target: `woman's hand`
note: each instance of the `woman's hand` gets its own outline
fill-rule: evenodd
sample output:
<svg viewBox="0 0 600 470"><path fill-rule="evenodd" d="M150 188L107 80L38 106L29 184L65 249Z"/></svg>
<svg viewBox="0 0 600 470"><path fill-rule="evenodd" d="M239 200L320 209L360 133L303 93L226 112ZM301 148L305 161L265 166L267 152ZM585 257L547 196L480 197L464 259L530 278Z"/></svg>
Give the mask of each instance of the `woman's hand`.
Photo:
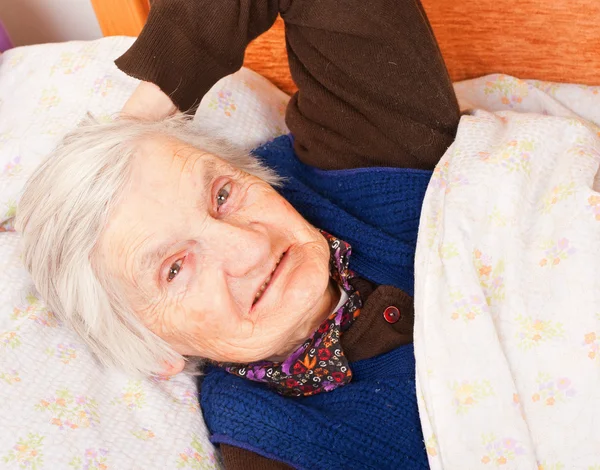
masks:
<svg viewBox="0 0 600 470"><path fill-rule="evenodd" d="M172 115L177 111L177 108L168 96L155 84L148 82L142 81L122 108L121 117L133 117L157 121Z"/></svg>

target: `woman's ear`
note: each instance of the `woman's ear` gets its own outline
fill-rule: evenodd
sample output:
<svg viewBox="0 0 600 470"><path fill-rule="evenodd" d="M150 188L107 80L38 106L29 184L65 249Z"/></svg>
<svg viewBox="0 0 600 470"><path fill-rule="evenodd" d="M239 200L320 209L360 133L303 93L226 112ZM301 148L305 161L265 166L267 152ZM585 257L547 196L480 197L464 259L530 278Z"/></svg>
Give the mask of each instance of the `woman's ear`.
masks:
<svg viewBox="0 0 600 470"><path fill-rule="evenodd" d="M164 362L161 370L159 374L163 376L167 376L168 377L176 375L183 371L185 365L185 361L182 357L176 360L171 362Z"/></svg>

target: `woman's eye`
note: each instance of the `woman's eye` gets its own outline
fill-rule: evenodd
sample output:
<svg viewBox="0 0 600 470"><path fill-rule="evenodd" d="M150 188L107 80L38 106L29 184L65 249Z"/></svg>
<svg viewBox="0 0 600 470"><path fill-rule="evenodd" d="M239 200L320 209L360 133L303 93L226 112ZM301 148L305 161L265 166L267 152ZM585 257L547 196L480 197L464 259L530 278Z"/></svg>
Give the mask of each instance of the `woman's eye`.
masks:
<svg viewBox="0 0 600 470"><path fill-rule="evenodd" d="M167 282L171 282L177 275L180 271L183 263L183 258L179 259L172 264L169 270L169 272L167 278Z"/></svg>
<svg viewBox="0 0 600 470"><path fill-rule="evenodd" d="M229 183L225 185L218 191L216 198L217 202L217 207L221 207L227 200L230 194L231 188L231 183Z"/></svg>

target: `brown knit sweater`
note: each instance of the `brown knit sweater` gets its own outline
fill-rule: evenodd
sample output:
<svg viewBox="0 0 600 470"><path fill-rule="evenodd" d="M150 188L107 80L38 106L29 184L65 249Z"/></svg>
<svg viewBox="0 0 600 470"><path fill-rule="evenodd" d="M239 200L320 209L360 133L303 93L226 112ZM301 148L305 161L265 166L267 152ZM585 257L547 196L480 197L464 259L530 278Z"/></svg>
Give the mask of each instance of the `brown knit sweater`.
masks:
<svg viewBox="0 0 600 470"><path fill-rule="evenodd" d="M209 89L221 78L240 69L248 43L270 28L279 13L285 21L287 47L291 74L299 89L288 104L286 122L295 138L295 152L304 163L324 169L338 169L371 166L385 166L432 169L453 140L459 120L459 111L453 89L431 29L419 0L197 0L154 0L146 26L132 47L116 61L117 66L130 75L157 84L181 110L193 109ZM358 320L342 338L342 345L349 360L354 361L379 355L412 341L413 299L393 286L376 286L363 279L356 279L364 305ZM232 446L221 446L226 469L252 470L289 469L286 465ZM390 305L399 309L401 318L392 324L383 314Z"/></svg>

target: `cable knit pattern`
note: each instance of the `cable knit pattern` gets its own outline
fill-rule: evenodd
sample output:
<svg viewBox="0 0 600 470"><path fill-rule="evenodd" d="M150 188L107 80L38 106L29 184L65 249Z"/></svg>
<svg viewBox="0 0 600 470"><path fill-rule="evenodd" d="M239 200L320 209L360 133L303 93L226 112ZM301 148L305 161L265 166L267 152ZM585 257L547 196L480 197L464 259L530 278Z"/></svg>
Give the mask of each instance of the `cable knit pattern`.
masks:
<svg viewBox="0 0 600 470"><path fill-rule="evenodd" d="M350 269L377 284L394 285L412 296L414 288L414 257L421 206L432 172L424 170L376 167L345 170L320 170L302 163L294 154L292 136L281 136L253 152L287 181L279 192L312 224L349 243L353 248L353 256L350 261Z"/></svg>
<svg viewBox="0 0 600 470"><path fill-rule="evenodd" d="M428 463L419 422L415 391L413 347L409 344L376 358L353 363L354 379L350 384L330 392L304 398L285 398L269 390L261 384L242 379L215 368L206 375L201 386L201 403L205 419L215 444L229 444L249 450L269 458L281 461L296 468L311 470L427 469Z"/></svg>

